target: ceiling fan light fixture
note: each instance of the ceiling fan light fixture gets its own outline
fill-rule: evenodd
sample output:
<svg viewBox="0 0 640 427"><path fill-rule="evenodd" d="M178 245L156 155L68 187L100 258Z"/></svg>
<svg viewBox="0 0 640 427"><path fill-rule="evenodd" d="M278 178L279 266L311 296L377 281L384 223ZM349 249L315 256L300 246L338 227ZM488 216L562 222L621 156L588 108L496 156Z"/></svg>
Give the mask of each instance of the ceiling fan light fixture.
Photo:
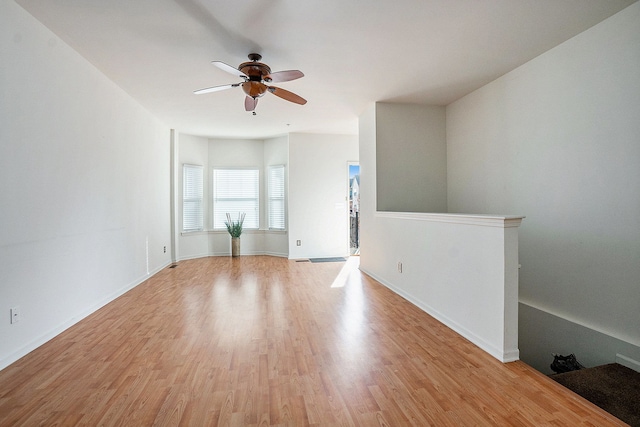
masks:
<svg viewBox="0 0 640 427"><path fill-rule="evenodd" d="M268 86L264 83L279 82L284 82L297 79L305 76L300 70L289 70L272 73L269 66L260 62L262 56L257 53L252 53L248 55L250 61L240 64L237 69L227 64L220 61L212 61L212 63L222 70L234 75L240 77L245 81L238 83L212 87L194 91L195 94L200 94L213 92L233 87L241 86L246 95L245 104L246 111L253 111L257 103L257 98L262 96L268 91L277 96L288 101L302 105L307 102L303 98L291 92L272 86Z"/></svg>

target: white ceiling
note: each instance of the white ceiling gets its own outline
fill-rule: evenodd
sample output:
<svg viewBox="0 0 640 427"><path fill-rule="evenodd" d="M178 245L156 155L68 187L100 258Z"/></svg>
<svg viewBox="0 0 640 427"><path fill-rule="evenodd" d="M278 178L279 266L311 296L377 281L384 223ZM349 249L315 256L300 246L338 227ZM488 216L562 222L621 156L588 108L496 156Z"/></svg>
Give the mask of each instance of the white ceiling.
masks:
<svg viewBox="0 0 640 427"><path fill-rule="evenodd" d="M213 137L262 138L293 132L357 134L358 115L370 103L379 101L445 105L480 87L612 15L637 0L235 0L15 0L171 128L190 134ZM210 64L215 59L237 67L252 52L260 53L273 71L299 69L306 74L302 79L275 84L309 100L304 106L291 103L267 93L260 101L254 116L244 110L244 94L240 88L202 95L192 94L197 89L241 81Z"/></svg>

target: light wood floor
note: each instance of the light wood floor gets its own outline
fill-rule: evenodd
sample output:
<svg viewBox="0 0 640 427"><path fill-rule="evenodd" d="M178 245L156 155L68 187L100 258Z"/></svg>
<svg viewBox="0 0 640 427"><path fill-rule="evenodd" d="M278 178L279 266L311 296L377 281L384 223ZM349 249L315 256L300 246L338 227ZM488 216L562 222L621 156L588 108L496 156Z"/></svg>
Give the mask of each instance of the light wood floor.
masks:
<svg viewBox="0 0 640 427"><path fill-rule="evenodd" d="M624 424L523 363L502 364L358 270L356 256L345 263L304 263L273 257L216 257L180 262L177 268L163 271L4 370L0 372L0 426L70 425L301 426L321 426L607 426Z"/></svg>

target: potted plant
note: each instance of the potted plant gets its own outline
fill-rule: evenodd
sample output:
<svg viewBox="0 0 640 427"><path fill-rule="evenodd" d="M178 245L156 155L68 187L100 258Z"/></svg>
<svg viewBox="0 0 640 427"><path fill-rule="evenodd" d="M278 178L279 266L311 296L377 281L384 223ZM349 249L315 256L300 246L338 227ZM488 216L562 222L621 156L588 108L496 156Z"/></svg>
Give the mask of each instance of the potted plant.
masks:
<svg viewBox="0 0 640 427"><path fill-rule="evenodd" d="M229 233L231 237L232 257L240 256L240 236L243 230L243 224L245 217L245 213L238 214L238 220L236 221L231 220L231 217L229 213L226 213L227 221L225 221L225 224Z"/></svg>

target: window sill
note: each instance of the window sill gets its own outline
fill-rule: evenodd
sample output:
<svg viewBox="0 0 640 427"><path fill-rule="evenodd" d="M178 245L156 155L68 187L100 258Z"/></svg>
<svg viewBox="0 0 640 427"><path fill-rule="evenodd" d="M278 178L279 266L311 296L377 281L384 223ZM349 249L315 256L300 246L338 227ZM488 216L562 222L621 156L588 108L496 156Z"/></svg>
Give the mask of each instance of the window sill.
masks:
<svg viewBox="0 0 640 427"><path fill-rule="evenodd" d="M214 229L212 230L205 230L195 231L181 232L181 236L185 237L190 236L207 235L214 234L212 235L224 234L228 234L229 231L220 229L218 230ZM249 229L243 231L243 234L287 234L287 230L281 230L259 229Z"/></svg>
<svg viewBox="0 0 640 427"><path fill-rule="evenodd" d="M195 231L183 231L179 234L182 236L190 236L206 234L207 232L207 230L199 230Z"/></svg>

